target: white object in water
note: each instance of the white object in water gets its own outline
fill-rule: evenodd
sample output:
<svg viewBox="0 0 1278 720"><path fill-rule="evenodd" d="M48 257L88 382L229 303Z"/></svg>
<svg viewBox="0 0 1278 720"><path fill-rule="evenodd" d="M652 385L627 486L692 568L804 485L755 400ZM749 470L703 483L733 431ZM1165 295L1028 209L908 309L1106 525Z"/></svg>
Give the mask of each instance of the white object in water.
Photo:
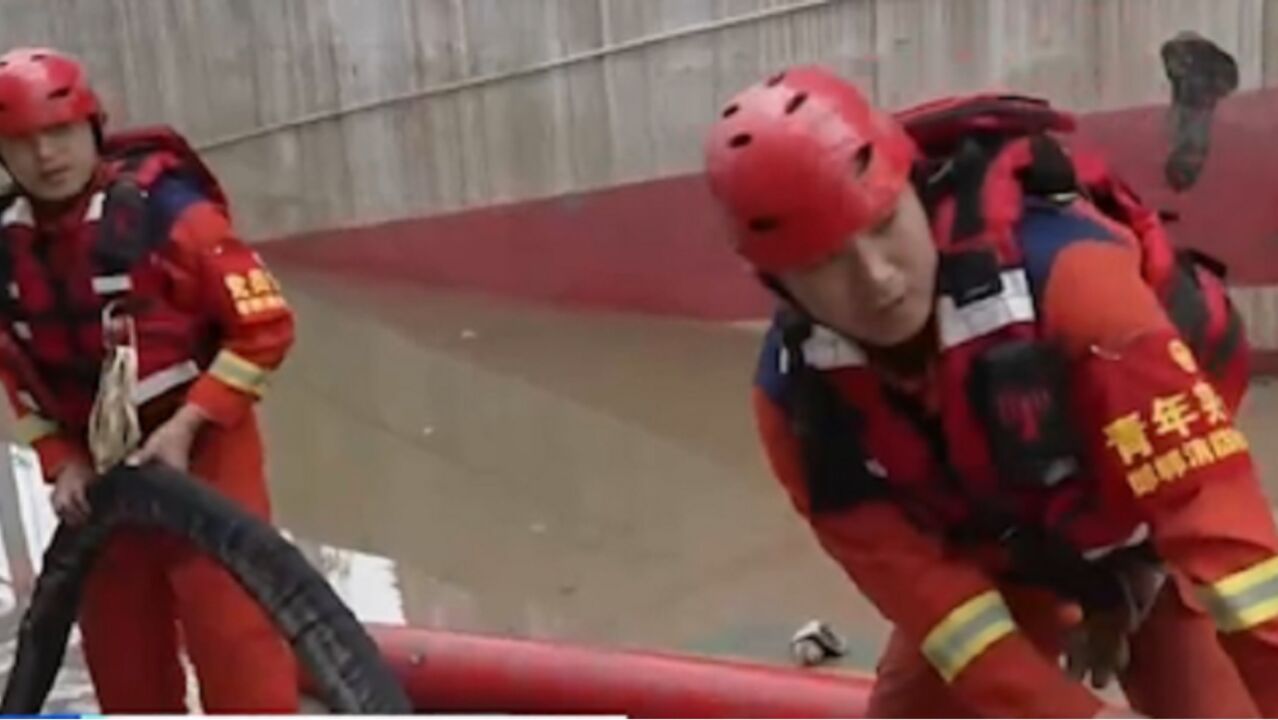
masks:
<svg viewBox="0 0 1278 720"><path fill-rule="evenodd" d="M790 641L791 656L798 665L808 667L820 665L845 655L848 649L846 640L836 632L825 622L813 619L799 628Z"/></svg>

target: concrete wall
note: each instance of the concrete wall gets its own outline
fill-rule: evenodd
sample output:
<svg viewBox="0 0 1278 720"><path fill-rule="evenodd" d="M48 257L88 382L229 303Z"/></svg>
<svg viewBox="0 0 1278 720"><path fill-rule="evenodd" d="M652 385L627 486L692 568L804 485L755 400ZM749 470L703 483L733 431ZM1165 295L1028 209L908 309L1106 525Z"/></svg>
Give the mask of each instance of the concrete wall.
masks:
<svg viewBox="0 0 1278 720"><path fill-rule="evenodd" d="M251 239L294 237L275 257L339 273L360 273L544 300L720 319L756 318L767 301L729 256L697 173L704 129L731 93L786 64L820 60L861 82L881 103L894 108L940 94L999 87L1045 95L1088 116L1085 124L1147 200L1182 217L1172 231L1177 242L1213 252L1230 262L1251 337L1264 352L1278 351L1278 213L1278 147L1271 142L1278 119L1278 0L134 0L6 0L0 45L47 42L82 54L97 77L119 123L175 123L203 148L232 193L239 227ZM1163 112L1171 92L1157 51L1162 43L1185 28L1202 33L1231 53L1239 63L1242 89L1217 112L1211 158L1195 191L1174 194L1161 179L1167 144Z"/></svg>
<svg viewBox="0 0 1278 720"><path fill-rule="evenodd" d="M84 55L120 123L169 121L210 147L209 157L230 187L244 231L259 238L588 189L696 170L703 127L730 93L781 65L816 60L831 64L866 84L882 103L895 106L934 95L997 85L1045 94L1081 111L1166 101L1168 91L1157 55L1158 44L1186 27L1202 32L1238 57L1244 89L1278 78L1278 2L1271 0L420 0L5 0L0 44L53 43ZM316 117L371 103L374 108L325 120ZM423 91L422 98L378 105L390 97Z"/></svg>

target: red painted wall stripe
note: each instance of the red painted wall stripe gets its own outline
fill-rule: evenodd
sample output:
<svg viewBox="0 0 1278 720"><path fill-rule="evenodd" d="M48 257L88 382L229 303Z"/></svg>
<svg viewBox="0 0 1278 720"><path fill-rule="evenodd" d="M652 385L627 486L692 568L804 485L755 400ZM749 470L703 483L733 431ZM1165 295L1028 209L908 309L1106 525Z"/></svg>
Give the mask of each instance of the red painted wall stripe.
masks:
<svg viewBox="0 0 1278 720"><path fill-rule="evenodd" d="M273 262L285 262L322 270L483 291L530 301L727 321L757 317L766 312L769 300L743 265L729 252L701 176L684 176L615 187L580 195L481 208L452 214L330 232L318 232L263 247Z"/></svg>
<svg viewBox="0 0 1278 720"><path fill-rule="evenodd" d="M770 302L741 262L730 251L701 175L685 175L553 198L484 207L455 213L298 236L262 246L270 261L372 279L393 280L479 291L534 302L720 321L755 319L767 314ZM1217 107L1210 157L1196 187L1177 195L1165 186L1161 172L1168 148L1163 107L1142 107L1083 116L1078 140L1105 148L1118 172L1154 207L1175 211L1180 219L1169 227L1175 241L1213 253L1230 264L1232 284L1244 286L1278 286L1278 133L1278 90L1236 94ZM1272 337L1278 313L1248 311L1249 328L1257 339Z"/></svg>

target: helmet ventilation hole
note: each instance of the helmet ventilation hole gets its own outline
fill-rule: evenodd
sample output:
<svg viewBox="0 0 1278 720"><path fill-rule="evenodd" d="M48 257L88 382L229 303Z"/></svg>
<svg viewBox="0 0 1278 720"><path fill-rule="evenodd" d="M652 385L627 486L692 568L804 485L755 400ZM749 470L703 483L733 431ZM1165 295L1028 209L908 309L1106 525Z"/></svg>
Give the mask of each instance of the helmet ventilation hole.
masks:
<svg viewBox="0 0 1278 720"><path fill-rule="evenodd" d="M733 103L724 109L721 116L724 118L728 118L735 114L739 111L739 105Z"/></svg>
<svg viewBox="0 0 1278 720"><path fill-rule="evenodd" d="M868 170L873 158L874 148L872 144L867 143L861 146L854 154L852 158L852 167L854 172L857 177L861 177Z"/></svg>
<svg viewBox="0 0 1278 720"><path fill-rule="evenodd" d="M749 220L747 224L750 230L754 232L767 232L776 229L780 223L776 217L772 216L761 216Z"/></svg>
<svg viewBox="0 0 1278 720"><path fill-rule="evenodd" d="M43 53L38 53L30 56L30 61L38 62L43 61L47 59L47 55Z"/></svg>
<svg viewBox="0 0 1278 720"><path fill-rule="evenodd" d="M807 92L801 92L792 97L785 107L786 114L792 114L800 108L808 98Z"/></svg>
<svg viewBox="0 0 1278 720"><path fill-rule="evenodd" d="M776 86L784 80L786 74L785 72L781 72L774 75L767 80L766 85L770 87Z"/></svg>
<svg viewBox="0 0 1278 720"><path fill-rule="evenodd" d="M750 134L742 133L733 136L729 141L729 146L733 148L740 148L749 144L753 140Z"/></svg>
<svg viewBox="0 0 1278 720"><path fill-rule="evenodd" d="M71 94L71 87L64 87L53 91L48 94L48 99L55 100L66 98Z"/></svg>

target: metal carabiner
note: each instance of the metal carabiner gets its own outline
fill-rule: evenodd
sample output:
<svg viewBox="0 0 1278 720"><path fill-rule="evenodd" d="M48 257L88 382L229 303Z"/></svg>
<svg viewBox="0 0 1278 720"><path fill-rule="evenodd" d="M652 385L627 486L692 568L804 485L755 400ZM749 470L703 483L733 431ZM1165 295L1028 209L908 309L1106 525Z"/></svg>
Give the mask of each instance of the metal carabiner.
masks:
<svg viewBox="0 0 1278 720"><path fill-rule="evenodd" d="M109 351L120 346L137 348L137 336L134 318L131 314L123 311L124 298L118 298L108 302L103 308L101 315L102 336L104 350Z"/></svg>

